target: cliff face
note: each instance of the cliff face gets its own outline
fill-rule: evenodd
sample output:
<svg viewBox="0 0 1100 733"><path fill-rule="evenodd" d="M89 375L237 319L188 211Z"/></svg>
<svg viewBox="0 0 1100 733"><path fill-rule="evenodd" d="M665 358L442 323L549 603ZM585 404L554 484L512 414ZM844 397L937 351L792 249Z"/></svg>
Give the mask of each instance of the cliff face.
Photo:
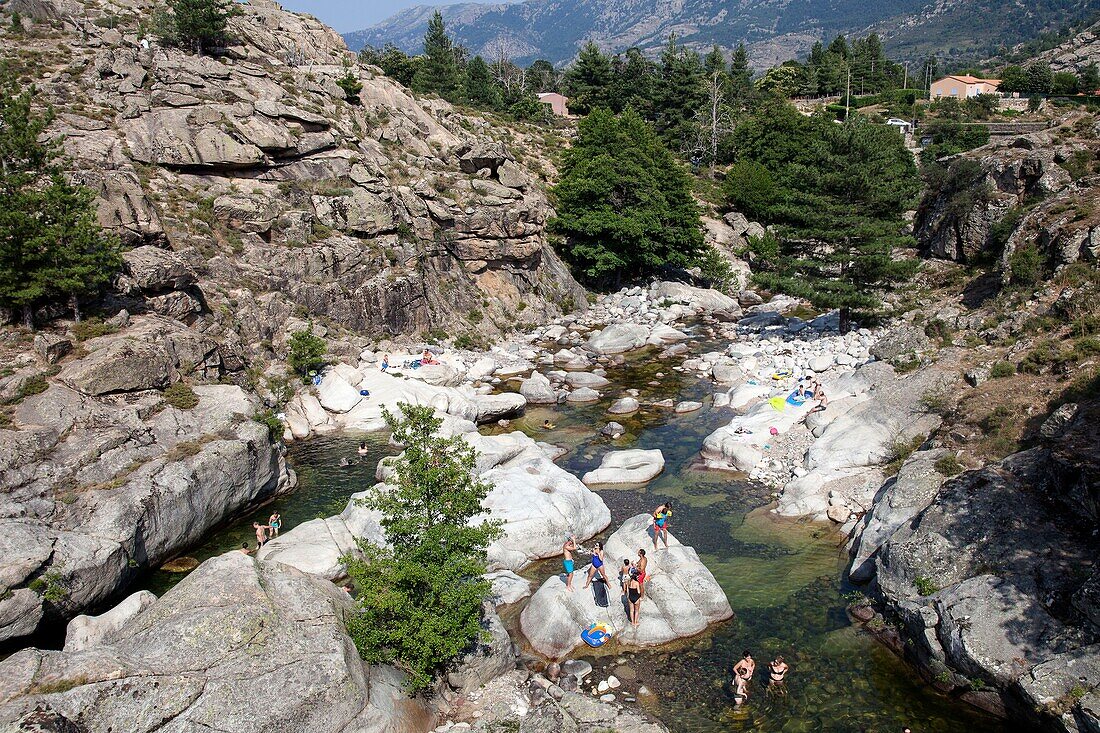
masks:
<svg viewBox="0 0 1100 733"><path fill-rule="evenodd" d="M159 46L147 31L156 7L145 0L76 3L65 0L14 0L4 7L24 16L21 34L3 16L0 60L58 114L51 132L62 137L71 175L97 192L98 217L126 246L124 270L103 300L91 305L105 323L68 329L60 308L37 314L46 331L36 334L0 327L0 555L0 641L21 637L109 600L139 574L188 548L221 522L295 484L266 428L250 419L259 410L264 374L280 381L287 335L312 321L315 333L331 336L330 350L353 361L371 341L396 336L477 337L584 305L584 293L546 243L544 224L550 211L539 178L519 163L485 121L463 116L444 103L419 101L372 69L356 68L340 37L314 19L256 0L231 21L236 43L215 59ZM349 73L363 85L351 99L335 81ZM181 402L164 390L179 381L194 386Z"/></svg>
<svg viewBox="0 0 1100 733"><path fill-rule="evenodd" d="M62 135L77 178L99 192L99 219L131 246L150 245L177 253L197 276L183 296L124 286L120 305L235 331L247 345L278 338L281 327L294 312L369 337L442 329L456 334L468 312L491 300L479 330L506 329L522 301L533 319L574 306L579 290L545 242L543 227L550 209L538 182L479 120L468 120L443 103L416 101L397 85L370 69L345 66L353 61L339 36L311 17L291 14L264 0L248 4L230 24L237 43L219 58L202 57L159 46L137 27L149 23L157 6L144 0L115 3L19 0L12 7L41 20L20 41L19 59L30 59L29 75L60 114L53 131ZM350 70L364 88L350 100L335 81ZM227 306L233 317L217 315Z"/></svg>
<svg viewBox="0 0 1100 733"><path fill-rule="evenodd" d="M964 262L999 258L1006 266L1014 251L1024 246L1035 245L1051 269L1081 261L1095 261L1100 253L1100 215L1095 206L1100 185L1100 130L1092 116L1075 113L1058 120L1050 130L998 141L943 162L948 173L931 184L918 208L913 228L922 252L928 256Z"/></svg>

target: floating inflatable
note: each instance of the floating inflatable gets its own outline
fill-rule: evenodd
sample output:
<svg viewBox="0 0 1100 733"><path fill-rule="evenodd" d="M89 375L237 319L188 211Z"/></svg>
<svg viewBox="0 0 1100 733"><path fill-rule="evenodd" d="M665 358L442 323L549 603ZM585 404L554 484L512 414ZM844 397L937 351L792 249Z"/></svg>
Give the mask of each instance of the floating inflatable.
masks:
<svg viewBox="0 0 1100 733"><path fill-rule="evenodd" d="M581 632L581 639L587 644L592 647L600 647L613 637L603 622L595 622Z"/></svg>
<svg viewBox="0 0 1100 733"><path fill-rule="evenodd" d="M813 392L805 392L803 396L799 397L796 389L786 399L787 403L793 406L799 406L812 399L813 399Z"/></svg>

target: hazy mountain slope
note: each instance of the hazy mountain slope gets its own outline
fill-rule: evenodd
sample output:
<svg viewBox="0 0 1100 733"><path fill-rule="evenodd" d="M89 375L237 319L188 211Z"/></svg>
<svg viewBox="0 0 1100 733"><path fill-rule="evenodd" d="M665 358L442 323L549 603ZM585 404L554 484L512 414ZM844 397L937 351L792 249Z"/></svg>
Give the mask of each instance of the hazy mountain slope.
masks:
<svg viewBox="0 0 1100 733"><path fill-rule="evenodd" d="M560 64L572 59L581 43L591 39L614 52L635 45L654 52L674 31L689 47L706 48L715 43L729 50L742 41L749 45L754 64L760 67L804 54L815 41L842 33L861 33L873 28L885 37L893 55L913 59L932 52L942 55L971 56L1019 42L1096 12L1096 0L898 0L886 0L870 3L859 0L529 0L514 4L460 4L440 8L453 34L473 52L492 57L503 51L521 62L543 57ZM351 49L391 42L408 51L419 51L426 22L436 8L421 5L402 12L370 28L344 35Z"/></svg>

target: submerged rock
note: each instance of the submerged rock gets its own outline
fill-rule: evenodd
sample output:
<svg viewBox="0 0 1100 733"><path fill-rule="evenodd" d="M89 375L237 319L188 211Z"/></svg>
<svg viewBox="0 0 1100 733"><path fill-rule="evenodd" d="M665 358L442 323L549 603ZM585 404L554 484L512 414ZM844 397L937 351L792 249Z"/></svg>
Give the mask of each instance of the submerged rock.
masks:
<svg viewBox="0 0 1100 733"><path fill-rule="evenodd" d="M645 483L660 474L664 468L664 458L662 452L658 449L649 450L631 449L632 450L614 451L605 454L598 468L584 474L582 481L588 485L624 485Z"/></svg>

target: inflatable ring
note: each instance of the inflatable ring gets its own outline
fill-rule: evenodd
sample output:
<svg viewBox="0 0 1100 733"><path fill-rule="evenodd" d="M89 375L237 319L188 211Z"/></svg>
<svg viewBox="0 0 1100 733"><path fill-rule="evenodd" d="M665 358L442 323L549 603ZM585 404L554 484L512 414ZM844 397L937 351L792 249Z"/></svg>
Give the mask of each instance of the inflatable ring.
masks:
<svg viewBox="0 0 1100 733"><path fill-rule="evenodd" d="M587 644L592 647L600 647L613 637L603 622L596 622L581 632L581 639Z"/></svg>

